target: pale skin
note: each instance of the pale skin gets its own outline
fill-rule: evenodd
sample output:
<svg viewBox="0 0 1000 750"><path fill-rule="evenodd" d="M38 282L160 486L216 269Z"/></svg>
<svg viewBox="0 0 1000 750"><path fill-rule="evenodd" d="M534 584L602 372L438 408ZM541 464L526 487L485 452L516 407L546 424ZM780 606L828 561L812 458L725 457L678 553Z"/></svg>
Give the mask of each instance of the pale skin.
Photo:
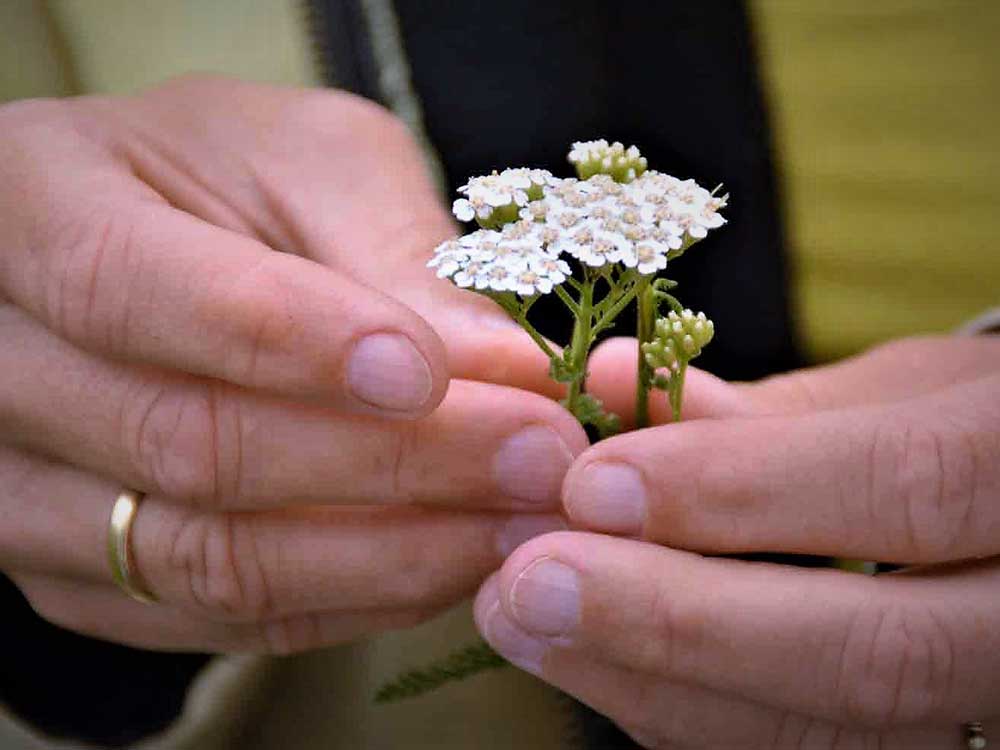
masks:
<svg viewBox="0 0 1000 750"><path fill-rule="evenodd" d="M1000 337L919 338L892 343L836 365L785 375L753 384L728 384L699 371L689 373L684 422L626 434L596 444L576 460L563 485L563 503L574 530L545 535L520 547L482 587L476 601L476 620L488 641L515 663L607 714L646 748L905 750L962 747L961 723L981 719L989 733L1000 712ZM904 571L877 576L712 558L713 554L763 551L813 554L902 563ZM613 408L628 411L631 395L624 376L635 356L635 341L613 340L594 353L589 387ZM657 400L659 422L668 419L665 404ZM642 493L646 502L629 510L629 501ZM640 484L622 492L630 475Z"/></svg>
<svg viewBox="0 0 1000 750"><path fill-rule="evenodd" d="M453 289L424 268L430 248L456 231L425 171L423 156L400 122L374 105L342 93L264 87L214 78L185 78L137 96L19 103L0 109L0 341L0 565L45 618L83 633L152 649L285 652L314 648L418 622L470 595L513 547L535 533L564 526L556 512L562 476L587 443L583 429L552 400L528 391L545 389L545 361L529 338L488 301ZM132 545L139 574L160 603L151 607L131 600L112 585L104 542L111 506L122 486L147 493L134 524Z"/></svg>
<svg viewBox="0 0 1000 750"><path fill-rule="evenodd" d="M418 622L469 595L490 573L477 598L477 620L487 637L512 660L606 713L650 748L953 748L962 721L999 717L1000 556L1000 344L987 338L906 341L830 369L740 386L689 373L685 423L618 437L590 448L576 422L551 401L544 356L488 302L438 280L423 266L432 247L454 231L402 126L381 110L340 93L269 88L215 79L185 79L133 98L24 103L0 109L0 340L0 564L45 618L87 634L154 649L289 652L327 645ZM148 493L133 531L138 570L160 603L134 603L113 586L103 551L111 503L122 485ZM916 564L922 568L877 579L708 558L705 554L762 551L814 553ZM526 598L543 559L575 569L581 598L563 633L522 638L542 624ZM594 354L588 388L626 418L633 402L634 344L612 341ZM607 512L613 487L587 474L597 463L631 463L646 483L646 509L623 518ZM558 526L560 501L574 528L517 545L526 538ZM566 603L565 571L538 590ZM371 334L395 337L356 360L357 347ZM394 364L371 370L375 351Z"/></svg>

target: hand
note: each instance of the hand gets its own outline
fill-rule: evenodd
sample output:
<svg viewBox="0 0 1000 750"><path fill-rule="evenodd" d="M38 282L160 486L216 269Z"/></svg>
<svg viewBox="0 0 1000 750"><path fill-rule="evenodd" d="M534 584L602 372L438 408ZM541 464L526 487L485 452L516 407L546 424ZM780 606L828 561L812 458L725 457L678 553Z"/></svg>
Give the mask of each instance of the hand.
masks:
<svg viewBox="0 0 1000 750"><path fill-rule="evenodd" d="M906 750L962 747L961 723L1000 717L1000 338L905 340L843 363L745 385L729 385L704 373L689 372L688 421L626 434L594 445L576 461L564 483L563 502L574 527L631 538L576 532L553 533L524 544L481 589L476 604L477 621L485 636L503 655L603 712L648 748ZM910 567L878 577L701 556L762 551L817 554L900 563ZM590 387L614 409L628 408L627 369L634 368L635 342L614 341L594 355Z"/></svg>
<svg viewBox="0 0 1000 750"><path fill-rule="evenodd" d="M520 539L553 525L562 475L587 441L576 422L551 400L507 386L544 387L547 363L528 338L487 301L451 288L424 267L434 245L454 231L429 184L420 152L394 117L346 93L261 87L214 78L189 78L132 98L97 98L19 103L0 110L0 320L0 564L44 617L75 630L130 644L165 649L290 651L313 647L421 620L468 594ZM161 602L152 608L130 600L113 586L104 554L110 508L122 485L149 493L138 511L132 544L141 577Z"/></svg>

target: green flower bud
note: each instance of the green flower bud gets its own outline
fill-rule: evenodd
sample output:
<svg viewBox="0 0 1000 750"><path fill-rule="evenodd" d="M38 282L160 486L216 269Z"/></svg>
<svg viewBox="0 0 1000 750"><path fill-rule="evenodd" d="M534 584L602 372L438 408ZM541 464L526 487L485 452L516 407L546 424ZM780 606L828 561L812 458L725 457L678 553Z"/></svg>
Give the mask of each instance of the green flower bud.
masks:
<svg viewBox="0 0 1000 750"><path fill-rule="evenodd" d="M672 311L665 317L657 318L654 327L654 336L652 340L642 344L642 351L647 365L654 370L665 369L669 372L674 372L693 358L697 357L714 336L714 324L702 313L694 314L688 309L679 314Z"/></svg>
<svg viewBox="0 0 1000 750"><path fill-rule="evenodd" d="M635 146L626 147L620 142L609 143L603 139L599 140L575 143L567 158L574 164L579 178L585 180L597 174L608 174L618 183L630 183L647 170L647 161Z"/></svg>
<svg viewBox="0 0 1000 750"><path fill-rule="evenodd" d="M658 335L654 340L642 344L642 349L647 365L654 370L664 368L672 370L677 368L679 360L676 350L677 346L673 339Z"/></svg>

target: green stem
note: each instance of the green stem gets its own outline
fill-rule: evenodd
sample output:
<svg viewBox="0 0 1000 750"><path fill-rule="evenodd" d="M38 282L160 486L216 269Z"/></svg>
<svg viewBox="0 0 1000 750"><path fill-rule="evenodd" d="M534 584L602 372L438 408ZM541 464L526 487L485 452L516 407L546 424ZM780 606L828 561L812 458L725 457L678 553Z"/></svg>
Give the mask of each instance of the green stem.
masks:
<svg viewBox="0 0 1000 750"><path fill-rule="evenodd" d="M546 340L530 323L523 315L519 315L515 319L518 324L521 325L532 339L551 360L559 356L551 347Z"/></svg>
<svg viewBox="0 0 1000 750"><path fill-rule="evenodd" d="M672 421L676 423L681 420L681 413L683 394L687 364L683 362L678 371L670 388L669 399L672 412Z"/></svg>
<svg viewBox="0 0 1000 750"><path fill-rule="evenodd" d="M594 329L594 335L596 335L611 325L615 319L636 296L646 284L640 281L634 284L628 291L605 312L601 316L597 322ZM613 290L613 293L618 290Z"/></svg>
<svg viewBox="0 0 1000 750"><path fill-rule="evenodd" d="M507 312L513 320L519 324L546 355L551 359L558 356L545 339L530 323L527 319L527 314L538 298L536 296L522 304L511 294L507 293L500 293L488 295Z"/></svg>
<svg viewBox="0 0 1000 750"><path fill-rule="evenodd" d="M649 392L652 384L653 372L646 362L643 354L641 345L652 340L653 336L657 308L653 289L648 282L640 282L643 288L638 291L637 318L637 336L638 342L636 396L636 424L639 429L648 427L650 423L649 412Z"/></svg>
<svg viewBox="0 0 1000 750"><path fill-rule="evenodd" d="M593 339L593 298L594 282L588 278L581 286L579 309L576 319L571 346L571 359L573 371L575 376L570 386L566 404L571 413L576 414L576 405L585 385L587 358Z"/></svg>
<svg viewBox="0 0 1000 750"><path fill-rule="evenodd" d="M555 291L559 297L574 316L579 315L579 306L565 290L561 285L556 285Z"/></svg>

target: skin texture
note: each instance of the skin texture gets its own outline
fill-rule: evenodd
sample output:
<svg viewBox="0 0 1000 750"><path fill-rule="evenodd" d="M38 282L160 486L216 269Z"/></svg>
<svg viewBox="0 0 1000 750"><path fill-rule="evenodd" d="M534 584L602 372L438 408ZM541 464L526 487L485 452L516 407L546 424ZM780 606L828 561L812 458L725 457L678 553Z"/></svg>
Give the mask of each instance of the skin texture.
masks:
<svg viewBox="0 0 1000 750"><path fill-rule="evenodd" d="M211 78L187 78L132 98L28 102L0 108L0 341L0 564L44 617L84 633L149 648L288 653L417 623L481 587L475 610L483 634L513 661L610 715L648 748L957 748L960 722L999 716L1000 548L1000 345L989 338L902 341L829 368L734 386L697 371L689 373L685 423L621 436L588 449L582 429L552 401L544 357L493 305L436 280L423 266L432 246L455 231L428 183L418 151L398 122L372 105L341 93L271 88ZM137 568L161 603L148 608L113 588L104 555L104 535L113 499L123 484L147 493L133 531ZM713 553L802 552L903 562L905 572L873 578L712 558ZM629 421L635 342L612 341L595 352L588 388ZM625 476L638 476L647 502L626 514L621 491ZM575 529L523 540L560 526L559 501ZM561 621L547 620L538 596L561 606ZM611 483L591 473L609 463L619 468Z"/></svg>
<svg viewBox="0 0 1000 750"><path fill-rule="evenodd" d="M648 748L790 749L827 750L963 747L962 722L982 720L988 735L1000 716L1000 351L1000 338L983 337L900 340L844 362L749 384L728 384L700 371L689 373L685 422L622 435L593 446L576 460L563 485L563 504L573 529L527 541L481 588L476 601L476 620L485 637L508 659L604 712ZM719 558L712 555L763 551L816 554L900 563L904 569L877 577ZM613 339L594 354L589 387L613 409L627 410L632 394L622 385L635 357L635 341ZM641 492L647 498L639 510L628 506ZM630 476L638 480L637 488L620 491ZM666 418L666 404L656 401L660 422Z"/></svg>
<svg viewBox="0 0 1000 750"><path fill-rule="evenodd" d="M0 108L0 341L0 565L45 618L81 632L154 649L293 652L418 622L469 595L514 546L535 533L564 526L556 511L563 474L588 443L580 426L544 394L547 363L527 336L486 300L451 288L423 267L434 245L456 232L425 174L422 156L402 125L383 109L344 93L263 87L208 76L180 79L135 97L23 102ZM131 601L113 586L104 554L110 508L122 485L147 493L133 528L133 547L140 576L161 602L152 608Z"/></svg>

